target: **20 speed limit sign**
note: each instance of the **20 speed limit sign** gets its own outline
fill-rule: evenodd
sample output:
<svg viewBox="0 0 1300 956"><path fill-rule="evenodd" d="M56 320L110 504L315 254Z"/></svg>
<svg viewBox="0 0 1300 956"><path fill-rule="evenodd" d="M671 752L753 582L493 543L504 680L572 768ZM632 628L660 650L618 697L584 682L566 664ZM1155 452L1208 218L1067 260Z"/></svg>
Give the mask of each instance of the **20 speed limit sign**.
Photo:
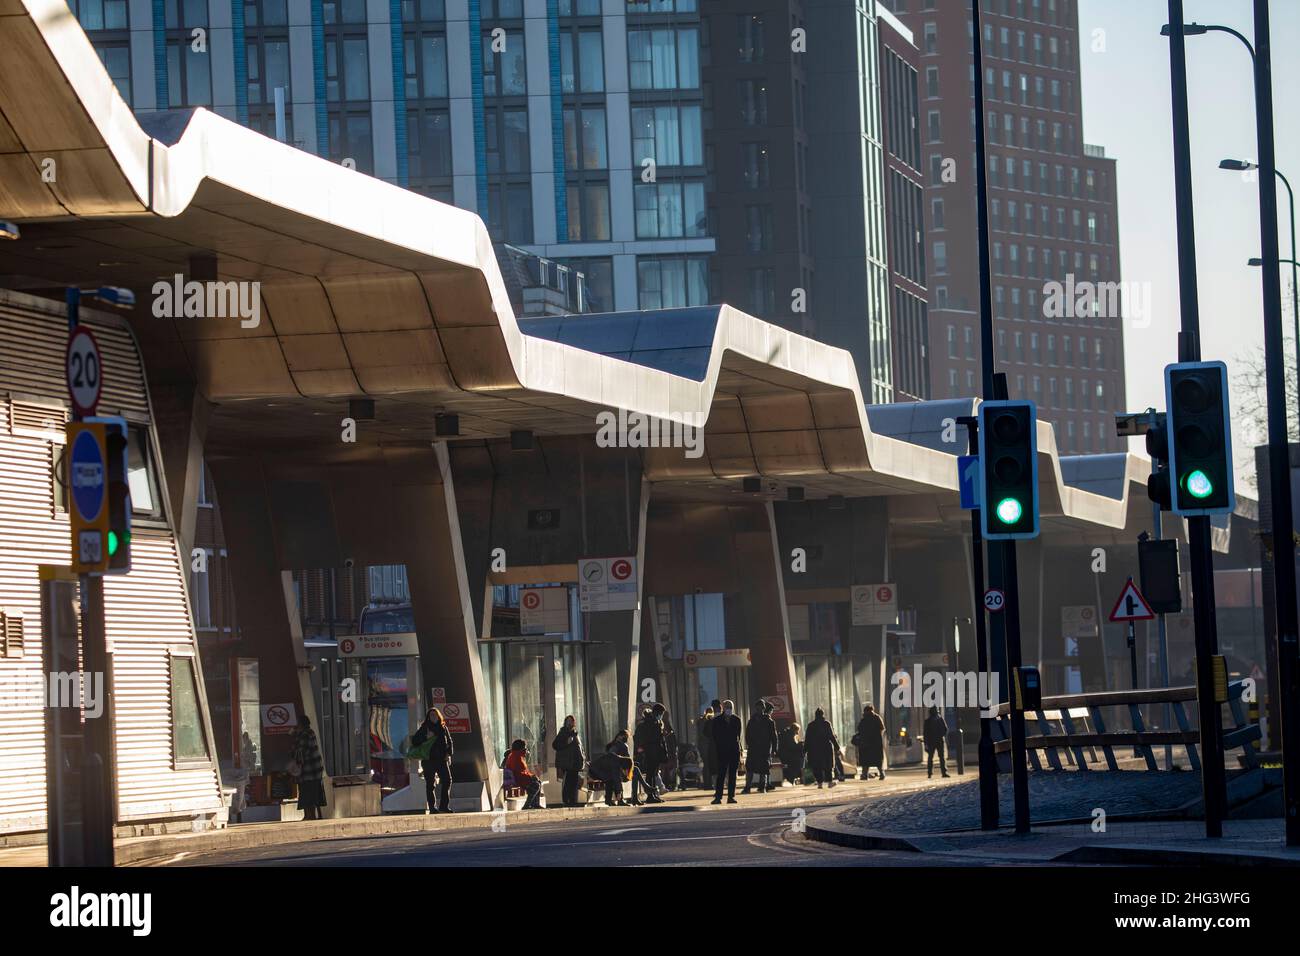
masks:
<svg viewBox="0 0 1300 956"><path fill-rule="evenodd" d="M991 588L984 593L983 601L985 608L990 612L998 612L1002 611L1005 605L1005 594L1001 589Z"/></svg>
<svg viewBox="0 0 1300 956"><path fill-rule="evenodd" d="M102 366L100 350L93 334L84 326L79 326L70 333L66 353L66 381L74 411L80 416L90 416L94 415L102 390Z"/></svg>

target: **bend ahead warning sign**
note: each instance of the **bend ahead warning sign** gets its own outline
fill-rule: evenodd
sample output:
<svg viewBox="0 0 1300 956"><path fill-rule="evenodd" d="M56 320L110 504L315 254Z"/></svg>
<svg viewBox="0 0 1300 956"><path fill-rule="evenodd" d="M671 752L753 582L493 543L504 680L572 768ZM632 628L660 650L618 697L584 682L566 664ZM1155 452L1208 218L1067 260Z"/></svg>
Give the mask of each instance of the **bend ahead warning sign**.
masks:
<svg viewBox="0 0 1300 956"><path fill-rule="evenodd" d="M1131 577L1129 577L1108 619L1113 622L1117 622L1154 619L1155 614L1139 590Z"/></svg>

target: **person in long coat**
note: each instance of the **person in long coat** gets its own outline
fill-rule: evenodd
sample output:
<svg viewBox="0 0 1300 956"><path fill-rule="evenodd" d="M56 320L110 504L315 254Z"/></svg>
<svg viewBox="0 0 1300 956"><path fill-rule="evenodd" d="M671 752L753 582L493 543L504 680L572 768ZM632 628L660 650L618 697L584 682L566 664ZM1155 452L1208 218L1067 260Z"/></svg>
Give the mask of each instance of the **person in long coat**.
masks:
<svg viewBox="0 0 1300 956"><path fill-rule="evenodd" d="M839 750L839 742L830 723L826 720L823 708L817 708L805 734L805 744L808 761L812 769L819 789L828 783L832 788L836 782L834 774L836 754Z"/></svg>
<svg viewBox="0 0 1300 956"><path fill-rule="evenodd" d="M562 780L562 802L564 806L573 807L579 806L579 793L581 781L581 774L585 761L581 740L576 727L576 716L568 715L552 744L555 755L555 767Z"/></svg>
<svg viewBox="0 0 1300 956"><path fill-rule="evenodd" d="M721 804L725 784L727 792L727 803L732 804L737 802L735 798L735 782L740 759L740 742L743 730L740 718L734 712L734 703L726 699L721 706L721 712L715 716L711 724L716 750L718 764L713 804Z"/></svg>
<svg viewBox="0 0 1300 956"><path fill-rule="evenodd" d="M713 738L712 722L717 712L712 707L708 707L697 723L697 745L700 755L704 783L706 787L712 782L716 773L717 757L716 745Z"/></svg>
<svg viewBox="0 0 1300 956"><path fill-rule="evenodd" d="M755 702L755 709L746 726L746 762L747 782L741 794L749 794L752 784L756 782L759 792L765 792L768 788L768 781L770 773L770 759L776 752L778 740L775 723L768 709L770 705L763 698Z"/></svg>
<svg viewBox="0 0 1300 956"><path fill-rule="evenodd" d="M437 707L431 707L426 714L426 719L411 739L411 748L418 748L427 741L431 741L426 755L421 758L421 769L425 780L427 805L429 813L452 812L450 804L450 790L452 782L451 763L454 752L454 744L441 712ZM437 778L437 787L435 799L435 778Z"/></svg>
<svg viewBox="0 0 1300 956"><path fill-rule="evenodd" d="M299 768L298 779L299 795L297 806L304 811L304 820L321 820L320 808L326 806L326 800L323 782L324 774L324 764L317 737L305 714L300 717L298 730L294 740L293 757Z"/></svg>
<svg viewBox="0 0 1300 956"><path fill-rule="evenodd" d="M877 768L881 779L886 778L883 767L885 750L884 741L884 723L871 704L866 704L857 727L857 750L861 779L869 779L869 768Z"/></svg>

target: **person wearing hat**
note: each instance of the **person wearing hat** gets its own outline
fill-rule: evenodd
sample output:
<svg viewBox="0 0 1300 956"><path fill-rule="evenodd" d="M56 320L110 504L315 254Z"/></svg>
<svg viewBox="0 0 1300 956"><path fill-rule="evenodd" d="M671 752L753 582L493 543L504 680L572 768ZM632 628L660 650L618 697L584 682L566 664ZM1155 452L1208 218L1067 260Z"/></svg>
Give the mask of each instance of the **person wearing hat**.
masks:
<svg viewBox="0 0 1300 956"><path fill-rule="evenodd" d="M775 723L770 715L772 707L766 700L760 698L755 703L754 710L745 729L747 779L742 794L748 794L756 780L759 792L765 792L768 788L768 781L770 773L770 759L777 751L777 733Z"/></svg>

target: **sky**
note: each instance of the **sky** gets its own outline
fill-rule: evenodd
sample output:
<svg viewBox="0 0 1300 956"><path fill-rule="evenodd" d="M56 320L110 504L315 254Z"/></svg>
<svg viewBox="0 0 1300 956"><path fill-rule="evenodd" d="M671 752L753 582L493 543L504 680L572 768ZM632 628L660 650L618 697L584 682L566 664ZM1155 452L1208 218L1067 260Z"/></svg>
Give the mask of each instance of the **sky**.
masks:
<svg viewBox="0 0 1300 956"><path fill-rule="evenodd" d="M1084 141L1101 146L1117 161L1119 220L1123 280L1150 283L1150 318L1128 317L1125 327L1127 410L1164 409L1163 366L1176 360L1179 311L1168 39L1159 34L1168 12L1167 0L1079 0ZM1217 32L1186 38L1197 265L1203 358L1225 360L1233 386L1233 409L1241 408L1240 363L1264 347L1261 271L1246 264L1261 252L1257 185L1242 174L1218 169L1222 158L1257 159L1252 65L1246 46L1229 34ZM1300 190L1300 115L1294 96L1300 88L1300 1L1274 0L1270 5L1277 168ZM1230 26L1254 41L1252 0L1185 0L1184 21ZM1254 470L1252 446L1264 442L1234 414L1233 449L1240 484ZM1291 258L1288 196L1278 183L1280 256ZM1284 327L1290 327L1290 269L1283 271ZM1286 352L1294 357L1294 345L1288 334Z"/></svg>

